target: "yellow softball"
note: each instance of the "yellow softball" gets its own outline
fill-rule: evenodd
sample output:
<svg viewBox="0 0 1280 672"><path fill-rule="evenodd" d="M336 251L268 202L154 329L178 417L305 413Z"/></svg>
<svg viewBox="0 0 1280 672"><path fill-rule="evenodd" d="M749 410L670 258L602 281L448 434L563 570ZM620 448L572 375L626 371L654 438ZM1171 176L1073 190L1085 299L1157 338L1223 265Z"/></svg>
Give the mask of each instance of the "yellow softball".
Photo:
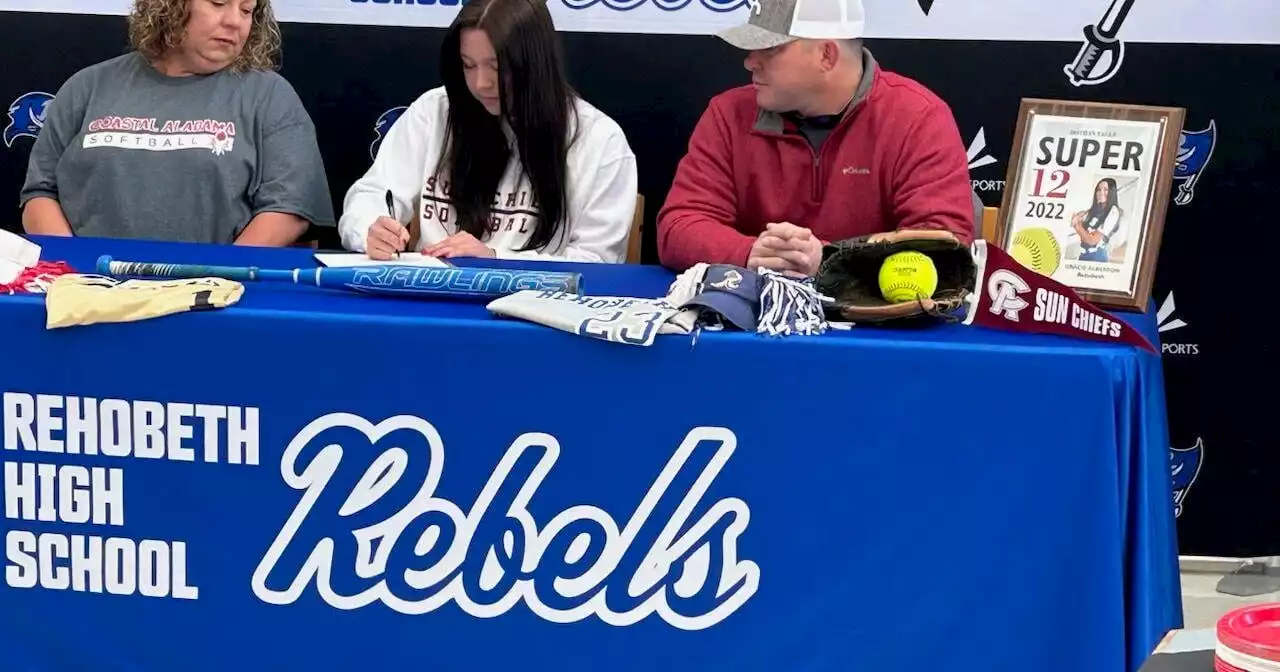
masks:
<svg viewBox="0 0 1280 672"><path fill-rule="evenodd" d="M894 303L914 301L920 298L927 298L932 296L937 287L938 279L937 271L933 262L927 255L913 251L905 251L889 255L885 260L880 269L878 277L880 291L885 300Z"/></svg>
<svg viewBox="0 0 1280 672"><path fill-rule="evenodd" d="M1058 268L1061 261L1062 250L1058 241L1049 229L1041 227L1022 229L1015 235L1010 253L1013 258L1026 267L1045 276L1052 276Z"/></svg>

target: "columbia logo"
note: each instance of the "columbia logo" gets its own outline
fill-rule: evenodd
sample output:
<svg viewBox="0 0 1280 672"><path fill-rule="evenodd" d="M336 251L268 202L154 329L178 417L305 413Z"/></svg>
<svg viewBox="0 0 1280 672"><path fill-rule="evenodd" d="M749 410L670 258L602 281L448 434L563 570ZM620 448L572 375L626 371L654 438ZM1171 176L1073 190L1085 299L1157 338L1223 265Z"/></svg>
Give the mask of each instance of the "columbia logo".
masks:
<svg viewBox="0 0 1280 672"><path fill-rule="evenodd" d="M1176 309L1174 295L1171 291L1161 304L1158 310L1157 315L1158 332L1165 332L1187 326L1186 322L1172 316Z"/></svg>
<svg viewBox="0 0 1280 672"><path fill-rule="evenodd" d="M968 167L970 170L992 164L997 162L995 158L988 154L978 156L986 150L985 128L981 127L967 149L967 158L969 162Z"/></svg>

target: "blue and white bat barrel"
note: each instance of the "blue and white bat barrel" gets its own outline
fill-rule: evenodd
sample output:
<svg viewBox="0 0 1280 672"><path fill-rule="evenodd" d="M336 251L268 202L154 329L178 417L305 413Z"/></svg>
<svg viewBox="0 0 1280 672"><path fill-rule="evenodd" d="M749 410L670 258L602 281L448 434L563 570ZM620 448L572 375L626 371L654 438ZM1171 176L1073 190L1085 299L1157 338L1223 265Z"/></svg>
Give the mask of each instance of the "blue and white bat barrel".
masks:
<svg viewBox="0 0 1280 672"><path fill-rule="evenodd" d="M549 290L581 294L583 286L581 273L481 267L425 267L389 264L385 265L338 268L319 268L314 274L314 284L321 287L340 288L364 293L410 297L484 300L496 298L525 290ZM309 283L305 271L300 273L299 282Z"/></svg>

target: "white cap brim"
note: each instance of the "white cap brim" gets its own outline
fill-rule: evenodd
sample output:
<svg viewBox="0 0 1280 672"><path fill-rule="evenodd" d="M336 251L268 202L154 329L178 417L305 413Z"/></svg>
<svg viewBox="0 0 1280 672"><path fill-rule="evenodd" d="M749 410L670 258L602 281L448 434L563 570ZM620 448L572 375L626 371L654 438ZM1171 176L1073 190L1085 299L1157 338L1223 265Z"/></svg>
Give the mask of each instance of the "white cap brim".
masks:
<svg viewBox="0 0 1280 672"><path fill-rule="evenodd" d="M717 36L737 48L750 51L769 49L794 41L798 38L769 31L751 24L744 24L719 31Z"/></svg>

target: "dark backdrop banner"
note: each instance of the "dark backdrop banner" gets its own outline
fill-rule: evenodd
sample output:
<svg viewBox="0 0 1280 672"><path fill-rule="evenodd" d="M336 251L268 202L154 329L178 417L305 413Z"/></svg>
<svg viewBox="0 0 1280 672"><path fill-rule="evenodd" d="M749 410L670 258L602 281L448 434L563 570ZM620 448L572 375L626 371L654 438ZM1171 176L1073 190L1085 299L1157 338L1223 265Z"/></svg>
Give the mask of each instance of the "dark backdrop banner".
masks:
<svg viewBox="0 0 1280 672"><path fill-rule="evenodd" d="M1035 97L1186 107L1189 144L1211 149L1206 161L1190 160L1174 193L1185 192L1169 209L1156 283L1169 404L1171 473L1174 480L1181 553L1231 556L1280 554L1280 459L1263 399L1274 397L1277 333L1254 315L1267 310L1273 262L1257 256L1265 247L1254 239L1276 223L1275 197L1280 180L1280 45L1129 43L1115 67L1085 86L1073 85L1064 70L1082 48L1079 37L1073 41L871 39L867 42L883 66L921 81L950 103L968 145L973 184L987 205L999 205L1020 98ZM711 36L596 32L563 33L574 84L585 97L620 122L637 154L647 222L651 225L696 120L712 94L747 81L740 53ZM381 127L422 92L440 83L437 68L441 28L285 23L283 74L291 81L316 122L336 207L348 187L367 167ZM124 17L0 12L0 96L10 111L0 155L0 200L5 228L20 229L17 196L45 97L77 70L126 50ZM645 226L645 262L656 263L652 226ZM1193 23L1201 20L1189 13L1179 20ZM331 235L322 244L338 246Z"/></svg>

